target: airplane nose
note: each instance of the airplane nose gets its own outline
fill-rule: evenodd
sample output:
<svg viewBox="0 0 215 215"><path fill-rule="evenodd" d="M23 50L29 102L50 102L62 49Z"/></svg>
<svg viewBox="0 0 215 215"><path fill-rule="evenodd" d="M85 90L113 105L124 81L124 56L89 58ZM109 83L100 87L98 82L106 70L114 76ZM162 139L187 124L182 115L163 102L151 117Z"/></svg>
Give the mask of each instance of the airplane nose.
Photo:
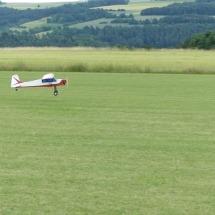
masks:
<svg viewBox="0 0 215 215"><path fill-rule="evenodd" d="M68 80L64 79L62 81L64 86L67 82L67 81Z"/></svg>

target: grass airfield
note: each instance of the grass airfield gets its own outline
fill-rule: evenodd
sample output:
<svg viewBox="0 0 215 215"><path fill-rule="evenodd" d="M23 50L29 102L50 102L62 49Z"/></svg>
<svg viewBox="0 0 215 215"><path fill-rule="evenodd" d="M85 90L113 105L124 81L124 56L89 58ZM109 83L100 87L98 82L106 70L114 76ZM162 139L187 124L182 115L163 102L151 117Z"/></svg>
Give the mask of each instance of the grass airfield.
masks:
<svg viewBox="0 0 215 215"><path fill-rule="evenodd" d="M1 193L0 214L118 214L190 214L214 214L215 206L214 188L215 181L214 176L215 104L214 89L215 75L181 74L99 73L55 72L56 78L69 78L69 87L58 87L59 95L54 97L52 88L30 89L20 89L16 91L10 88L11 75L15 73L19 74L21 81L26 81L40 78L52 70L40 71L1 71L0 118L0 187ZM2 59L5 63L17 59L33 63L30 59L34 57L33 52L24 58L21 51L17 52L7 49L5 53L10 54L10 58L1 50ZM62 55L62 51L48 53L43 49L34 50L41 61L45 53L43 63ZM91 61L96 51L76 51L76 59ZM119 62L121 52L116 52L115 58L112 51L113 63ZM64 59L70 60L72 56L71 52L64 55ZM203 55L213 55L213 52L197 52ZM97 52L97 59L103 59L101 52ZM173 63L175 58L170 58L169 63ZM165 54L160 54L161 59Z"/></svg>

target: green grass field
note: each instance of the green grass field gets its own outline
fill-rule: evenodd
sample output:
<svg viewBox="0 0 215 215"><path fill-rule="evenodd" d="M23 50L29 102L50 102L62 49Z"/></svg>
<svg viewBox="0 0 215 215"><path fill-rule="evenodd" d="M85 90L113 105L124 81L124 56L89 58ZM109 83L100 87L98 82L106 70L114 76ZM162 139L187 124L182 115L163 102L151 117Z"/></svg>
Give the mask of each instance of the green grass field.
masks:
<svg viewBox="0 0 215 215"><path fill-rule="evenodd" d="M76 47L78 48L4 48L0 49L0 56L1 60L0 65L0 70L17 71L29 70L34 71L62 71L101 72L130 73L176 73L215 73L215 61L213 60L215 56L215 51L185 50L178 50L174 49L166 50L151 50L147 51L142 49L130 50L105 49L85 48Z"/></svg>
<svg viewBox="0 0 215 215"><path fill-rule="evenodd" d="M0 199L0 215L15 214L93 214L142 214L177 215L186 214L190 215L205 214L210 215L214 214L215 206L214 188L215 182L214 174L215 150L214 140L215 90L215 75L136 74L96 73L55 73L56 78L69 77L69 87L59 87L59 96L53 97L53 88L29 89L20 89L16 91L10 88L11 75L15 72L1 71L0 99L1 103L0 114ZM27 72L18 72L22 81L40 78L46 73L42 72Z"/></svg>

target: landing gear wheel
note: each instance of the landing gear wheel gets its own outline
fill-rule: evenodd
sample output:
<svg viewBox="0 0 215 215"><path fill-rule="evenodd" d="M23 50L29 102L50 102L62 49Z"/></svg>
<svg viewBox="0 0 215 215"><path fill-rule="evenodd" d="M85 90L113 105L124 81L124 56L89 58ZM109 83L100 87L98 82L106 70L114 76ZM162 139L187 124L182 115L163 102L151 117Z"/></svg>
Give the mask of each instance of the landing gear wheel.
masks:
<svg viewBox="0 0 215 215"><path fill-rule="evenodd" d="M58 91L54 91L54 96L57 96L58 95Z"/></svg>
<svg viewBox="0 0 215 215"><path fill-rule="evenodd" d="M57 88L58 87L54 86L54 96L57 96L58 94Z"/></svg>

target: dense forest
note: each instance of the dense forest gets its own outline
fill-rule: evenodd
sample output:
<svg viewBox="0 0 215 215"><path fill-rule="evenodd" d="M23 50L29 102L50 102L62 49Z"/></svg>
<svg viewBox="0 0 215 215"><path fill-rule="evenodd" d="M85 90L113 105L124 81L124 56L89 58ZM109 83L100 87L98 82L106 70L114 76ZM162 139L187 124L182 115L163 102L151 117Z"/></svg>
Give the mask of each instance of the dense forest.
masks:
<svg viewBox="0 0 215 215"><path fill-rule="evenodd" d="M215 32L213 31L206 31L206 32L198 34L194 34L193 36L189 38L180 45L181 48L193 48L204 49L208 50L211 49L215 49Z"/></svg>
<svg viewBox="0 0 215 215"><path fill-rule="evenodd" d="M189 14L208 15L215 15L215 2L186 2L182 3L174 3L164 7L158 8L159 7L152 8L148 8L141 11L141 15L176 15Z"/></svg>
<svg viewBox="0 0 215 215"><path fill-rule="evenodd" d="M197 0L196 2L174 3L166 7L160 8L152 8L141 11L142 16L144 14L150 15L154 14L159 15L166 15L162 18L158 19L154 18L152 19L136 20L133 14L126 15L124 11L118 15L102 9L90 9L93 7L114 4L128 4L129 0L92 0L88 2L73 4L66 4L62 6L53 8L30 10L32 9L20 10L0 7L0 47L51 46L67 47L78 46L109 47L117 46L118 47L125 47L129 48L140 47L150 48L151 47L161 48L180 47L186 47L186 44L190 44L187 39L192 37L195 34L207 31L215 31L215 18L210 13L215 13L215 2L211 0ZM112 23L129 23L128 27L119 27L107 26L103 28L93 27L84 27L83 29L69 28L71 24L79 23L99 19L101 18L112 18ZM10 31L9 27L19 25L26 22L43 18L48 17L46 22L51 23L63 24L62 26L54 27L46 26L33 28L28 31ZM40 36L36 34L41 32L48 32ZM194 47L200 48L199 45Z"/></svg>
<svg viewBox="0 0 215 215"><path fill-rule="evenodd" d="M111 23L127 23L131 25L138 25L157 24L165 24L163 23L170 24L189 23L197 23L201 24L205 23L209 24L210 23L215 23L215 18L211 16L197 15L184 15L172 16L168 16L158 19L154 18L150 20L151 19L139 20L139 21L134 19L134 18L131 13L131 15L127 16L124 18L119 17L111 21Z"/></svg>
<svg viewBox="0 0 215 215"><path fill-rule="evenodd" d="M52 33L48 33L40 37L33 34L24 32L20 33L13 34L3 33L0 38L0 47L32 46L57 46L61 47L84 46L100 47L115 46L126 47L130 48L135 47L153 47L162 48L175 47L180 43L184 41L195 33L203 32L211 29L215 30L215 24L194 24L188 23L186 24L182 24L170 25L166 24L160 25L148 25L144 27L117 27L107 26L102 29L98 28L88 27L84 27L83 29L79 29L64 27L64 29L55 29Z"/></svg>

